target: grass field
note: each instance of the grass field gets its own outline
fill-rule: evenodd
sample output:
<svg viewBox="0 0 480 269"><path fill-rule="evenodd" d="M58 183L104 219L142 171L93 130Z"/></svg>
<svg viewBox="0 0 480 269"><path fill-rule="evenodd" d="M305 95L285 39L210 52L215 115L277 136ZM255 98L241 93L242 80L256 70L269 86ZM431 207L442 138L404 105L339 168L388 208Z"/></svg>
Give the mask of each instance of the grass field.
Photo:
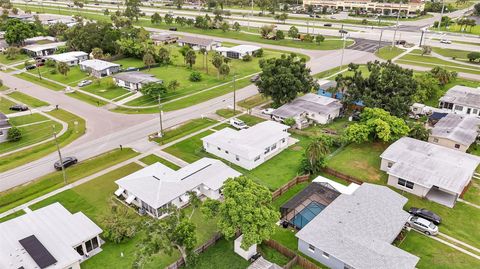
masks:
<svg viewBox="0 0 480 269"><path fill-rule="evenodd" d="M57 171L38 178L33 182L1 193L0 200L0 212L4 212L15 207L61 187L65 184L63 180L62 173L61 171ZM87 160L82 160L77 164L71 167L66 170L67 180L67 184L71 183L90 175L94 174L111 166L138 155L139 154L130 149L121 150L117 149L100 155Z"/></svg>
<svg viewBox="0 0 480 269"><path fill-rule="evenodd" d="M30 107L31 108L35 108L49 105L48 103L35 98L21 92L17 91L16 91L9 94L8 95L21 103L26 105Z"/></svg>
<svg viewBox="0 0 480 269"><path fill-rule="evenodd" d="M158 156L154 154L150 154L152 155L149 155L140 159L141 162L145 164L150 165L159 162L174 170L178 170L180 167Z"/></svg>
<svg viewBox="0 0 480 269"><path fill-rule="evenodd" d="M240 106L247 109L251 109L258 106L266 103L269 102L269 98L267 98L261 95L261 94L257 94L250 97L236 103Z"/></svg>
<svg viewBox="0 0 480 269"><path fill-rule="evenodd" d="M67 95L74 98L85 102L98 107L103 106L107 104L107 102L97 98L93 96L88 95L78 91L76 91L71 93L65 94Z"/></svg>
<svg viewBox="0 0 480 269"><path fill-rule="evenodd" d="M31 75L28 73L22 73L20 74L16 74L15 76L22 79L39 85L49 89L57 91L63 90L66 88L53 82L38 78L38 77Z"/></svg>
<svg viewBox="0 0 480 269"><path fill-rule="evenodd" d="M19 62L23 62L28 59L31 58L26 54L22 53L18 54L12 59L7 59L6 54L2 53L0 53L0 63L3 64L8 65Z"/></svg>
<svg viewBox="0 0 480 269"><path fill-rule="evenodd" d="M12 101L7 99L0 96L0 112L6 114L14 113L15 111L10 110L9 108L14 105L15 105L15 102Z"/></svg>
<svg viewBox="0 0 480 269"><path fill-rule="evenodd" d="M38 74L38 68L42 77L56 81L62 84L65 84L71 86L75 86L80 81L86 79L89 75L85 72L81 71L78 66L71 66L69 72L65 75L60 74L56 69L56 67L41 66L29 71L31 74L37 76ZM54 73L52 73L52 70L57 71Z"/></svg>
<svg viewBox="0 0 480 269"><path fill-rule="evenodd" d="M472 178L470 185L467 191L464 195L463 199L467 201L471 202L475 204L480 205L480 180L478 179Z"/></svg>
<svg viewBox="0 0 480 269"><path fill-rule="evenodd" d="M114 99L127 94L131 92L121 87L115 85L112 78L111 77L107 77L99 80L94 80L93 83L87 86L81 88L81 90L91 93L110 100Z"/></svg>
<svg viewBox="0 0 480 269"><path fill-rule="evenodd" d="M462 31L462 29L465 29L465 26L461 26L457 24L452 24L454 25L449 25L448 29L445 27L440 27L440 31L445 32L453 32L469 34L480 35L480 25L477 25L473 27L467 27L465 31ZM438 28L430 28L433 30L438 30Z"/></svg>
<svg viewBox="0 0 480 269"><path fill-rule="evenodd" d="M184 140L164 149L164 151L173 155L189 163L191 163L200 159L204 156L200 153L202 152L202 143L201 138L214 132L209 130L196 135L188 139Z"/></svg>
<svg viewBox="0 0 480 269"><path fill-rule="evenodd" d="M379 49L375 54L378 57L385 60L390 60L394 58L404 52L406 50L397 47L387 46Z"/></svg>
<svg viewBox="0 0 480 269"><path fill-rule="evenodd" d="M50 142L44 143L31 148L7 155L0 158L0 172L2 172L38 159L56 150L55 142L51 141ZM82 118L63 110L59 109L48 112L48 114L68 124L68 129L64 134L58 137L58 142L61 148L62 147L70 143L85 133L85 122Z"/></svg>
<svg viewBox="0 0 480 269"><path fill-rule="evenodd" d="M397 246L402 249L421 258L416 268L423 269L435 268L438 269L461 269L480 268L480 261L459 251L414 231L410 231L402 242Z"/></svg>
<svg viewBox="0 0 480 269"><path fill-rule="evenodd" d="M238 269L242 269L247 268L250 263L234 252L233 245L233 241L228 241L224 239L220 239L214 246L212 246L199 256L198 263L194 266L185 268L190 269L204 269L219 268Z"/></svg>
<svg viewBox="0 0 480 269"><path fill-rule="evenodd" d="M436 66L440 66L448 70L452 71L476 74L480 75L480 69L472 66L469 66L446 61L441 59L426 55L422 56L418 54L407 54L396 61L396 63L399 63L419 66L428 67L432 68Z"/></svg>
<svg viewBox="0 0 480 269"><path fill-rule="evenodd" d="M181 125L166 130L161 138L153 138L154 141L161 145L166 144L175 140L206 128L219 122L209 118L200 118L198 119L194 119Z"/></svg>

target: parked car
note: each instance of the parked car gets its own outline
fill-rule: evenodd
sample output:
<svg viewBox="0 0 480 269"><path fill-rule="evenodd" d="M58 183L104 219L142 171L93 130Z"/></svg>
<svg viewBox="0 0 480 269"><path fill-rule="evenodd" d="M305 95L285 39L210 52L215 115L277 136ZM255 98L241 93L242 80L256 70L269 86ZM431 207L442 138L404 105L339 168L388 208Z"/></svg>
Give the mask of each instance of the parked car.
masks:
<svg viewBox="0 0 480 269"><path fill-rule="evenodd" d="M343 34L347 34L348 32L348 31L341 29L340 28L339 33Z"/></svg>
<svg viewBox="0 0 480 269"><path fill-rule="evenodd" d="M36 68L36 66L34 65L29 65L24 68L27 70L31 70Z"/></svg>
<svg viewBox="0 0 480 269"><path fill-rule="evenodd" d="M332 27L332 24L331 23L327 23L323 25L326 27Z"/></svg>
<svg viewBox="0 0 480 269"><path fill-rule="evenodd" d="M231 118L229 124L235 128L240 129L245 129L249 127L243 122L243 121L236 118L233 118L232 120Z"/></svg>
<svg viewBox="0 0 480 269"><path fill-rule="evenodd" d="M442 39L441 38L440 43L447 44L451 44L452 42L450 40L446 39Z"/></svg>
<svg viewBox="0 0 480 269"><path fill-rule="evenodd" d="M271 108L268 108L264 109L260 112L263 114L267 115L271 115L275 109Z"/></svg>
<svg viewBox="0 0 480 269"><path fill-rule="evenodd" d="M169 30L172 31L177 31L177 27L170 27Z"/></svg>
<svg viewBox="0 0 480 269"><path fill-rule="evenodd" d="M15 111L27 111L29 109L28 106L21 104L17 104L12 106L8 109Z"/></svg>
<svg viewBox="0 0 480 269"><path fill-rule="evenodd" d="M411 207L408 212L413 215L418 216L422 218L426 219L433 222L435 225L439 225L441 222L442 218L433 212L424 208L421 208Z"/></svg>
<svg viewBox="0 0 480 269"><path fill-rule="evenodd" d="M398 45L405 45L406 44L406 40L397 40L396 43Z"/></svg>
<svg viewBox="0 0 480 269"><path fill-rule="evenodd" d="M426 234L427 235L437 235L438 233L438 227L432 222L423 218L417 216L411 215L408 219L406 225L407 227L411 227Z"/></svg>
<svg viewBox="0 0 480 269"><path fill-rule="evenodd" d="M257 75L252 76L250 80L251 82L255 82L259 80L260 79L260 75L259 74L255 74Z"/></svg>
<svg viewBox="0 0 480 269"><path fill-rule="evenodd" d="M67 158L63 158L63 167L66 168L73 165L77 163L78 161L76 157L65 157ZM60 161L58 161L54 163L54 168L59 171L62 170L62 165Z"/></svg>
<svg viewBox="0 0 480 269"><path fill-rule="evenodd" d="M82 87L92 84L92 81L90 80L84 80L80 81L77 85L78 87Z"/></svg>

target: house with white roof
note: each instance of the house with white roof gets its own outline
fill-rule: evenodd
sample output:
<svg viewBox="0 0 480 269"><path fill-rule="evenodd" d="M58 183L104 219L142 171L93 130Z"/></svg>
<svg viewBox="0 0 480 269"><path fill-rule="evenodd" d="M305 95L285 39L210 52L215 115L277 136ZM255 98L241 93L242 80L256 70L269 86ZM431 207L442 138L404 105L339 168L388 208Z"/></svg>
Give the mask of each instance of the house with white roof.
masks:
<svg viewBox="0 0 480 269"><path fill-rule="evenodd" d="M179 39L179 37L175 35L173 35L169 33L153 33L150 37L155 45L159 46L162 45L174 43Z"/></svg>
<svg viewBox="0 0 480 269"><path fill-rule="evenodd" d="M229 58L236 59L242 59L246 56L248 55L250 56L254 56L255 52L259 51L262 47L251 45L237 45L239 46L229 47L219 47L215 49L218 52L222 55Z"/></svg>
<svg viewBox="0 0 480 269"><path fill-rule="evenodd" d="M59 54L56 54L50 55L44 58L50 59L56 62L57 63L61 62L65 63L70 66L74 66L79 64L79 63L89 59L88 53L81 51L70 51L72 52L67 52Z"/></svg>
<svg viewBox="0 0 480 269"><path fill-rule="evenodd" d="M298 248L301 252L330 268L339 269L415 269L419 258L392 245L392 244L404 227L409 215L403 208L408 200L387 187L368 183L363 183L351 194L342 194L335 199L295 235L298 239Z"/></svg>
<svg viewBox="0 0 480 269"><path fill-rule="evenodd" d="M273 111L272 118L278 121L283 121L288 118L293 118L296 123L296 127L300 129L307 127L312 123L327 124L340 115L343 105L339 100L324 96L311 93L298 97L291 102L284 105Z"/></svg>
<svg viewBox="0 0 480 269"><path fill-rule="evenodd" d="M8 122L8 118L5 114L0 112L0 143L4 142L8 140L8 130L12 127L10 123Z"/></svg>
<svg viewBox="0 0 480 269"><path fill-rule="evenodd" d="M51 42L53 43L41 44L33 44L25 46L22 48L25 52L27 54L33 57L38 57L50 55L54 53L59 47L65 46L66 42Z"/></svg>
<svg viewBox="0 0 480 269"><path fill-rule="evenodd" d="M0 268L5 269L17 269L21 268L28 269L32 268L51 269L80 269L80 263L89 257L101 251L102 240L99 236L103 230L81 212L72 214L59 203L55 203L34 211L30 211L23 215L7 221L0 223Z"/></svg>
<svg viewBox="0 0 480 269"><path fill-rule="evenodd" d="M118 187L114 194L124 200L128 204L132 204L144 210L148 214L154 217L159 218L166 216L164 210L172 205L180 208L187 205L189 201L189 192L195 192L199 196L204 196L213 199L218 199L222 196L220 190L227 179L237 177L242 175L219 160L208 158L203 158L176 171L160 163L153 164L114 182Z"/></svg>
<svg viewBox="0 0 480 269"><path fill-rule="evenodd" d="M381 159L381 165L380 169L388 174L388 184L397 188L428 199L449 207L453 207L457 199L476 173L475 171L480 163L480 157L469 154L442 146L407 137L403 137L392 144L380 155Z"/></svg>
<svg viewBox="0 0 480 269"><path fill-rule="evenodd" d="M439 108L450 111L457 114L463 114L480 115L480 88L475 88L458 85L451 87L439 101Z"/></svg>
<svg viewBox="0 0 480 269"><path fill-rule="evenodd" d="M120 71L120 64L112 63L110 62L97 59L89 59L91 60L86 60L80 63L79 64L81 70L84 71L88 73L92 76L99 77L103 77L111 75Z"/></svg>
<svg viewBox="0 0 480 269"><path fill-rule="evenodd" d="M225 128L202 138L203 143L203 147L207 152L240 166L246 169L251 170L282 151L288 147L290 135L287 131L289 126L273 121L264 121L246 129L240 130L236 130L229 128Z"/></svg>
<svg viewBox="0 0 480 269"><path fill-rule="evenodd" d="M432 143L465 152L467 151L471 144L475 143L479 134L480 119L475 116L455 114L450 113L439 120L431 130L428 141Z"/></svg>
<svg viewBox="0 0 480 269"><path fill-rule="evenodd" d="M135 92L142 88L144 84L153 83L162 83L163 81L157 78L152 74L143 73L143 72L134 71L132 72L123 72L113 75L112 77L116 85L120 87L123 87L131 91Z"/></svg>

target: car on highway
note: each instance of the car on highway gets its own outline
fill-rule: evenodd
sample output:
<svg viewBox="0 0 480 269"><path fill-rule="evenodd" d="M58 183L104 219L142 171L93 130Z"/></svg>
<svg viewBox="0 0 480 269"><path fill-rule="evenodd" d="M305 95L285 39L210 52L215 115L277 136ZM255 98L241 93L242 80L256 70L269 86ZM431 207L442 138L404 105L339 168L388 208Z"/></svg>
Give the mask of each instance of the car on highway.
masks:
<svg viewBox="0 0 480 269"><path fill-rule="evenodd" d="M340 28L339 33L343 34L347 34L348 32L348 31L341 29Z"/></svg>
<svg viewBox="0 0 480 269"><path fill-rule="evenodd" d="M440 43L447 44L451 44L452 42L450 40L446 39L442 39L441 38Z"/></svg>
<svg viewBox="0 0 480 269"><path fill-rule="evenodd" d="M92 81L90 80L84 80L80 81L77 85L78 87L82 87L92 84Z"/></svg>
<svg viewBox="0 0 480 269"><path fill-rule="evenodd" d="M271 115L275 109L273 108L267 108L262 110L261 109L261 113L267 115Z"/></svg>
<svg viewBox="0 0 480 269"><path fill-rule="evenodd" d="M27 111L29 109L28 106L27 106L23 104L17 104L12 106L11 107L10 105L9 110L16 111Z"/></svg>
<svg viewBox="0 0 480 269"><path fill-rule="evenodd" d="M27 70L31 70L36 68L36 66L34 65L29 65L24 68Z"/></svg>
<svg viewBox="0 0 480 269"><path fill-rule="evenodd" d="M417 216L411 215L408 219L406 225L408 227L410 227L422 232L427 235L436 235L440 232L438 232L438 227L432 222L423 218Z"/></svg>
<svg viewBox="0 0 480 269"><path fill-rule="evenodd" d="M63 167L66 168L73 165L77 163L78 161L76 157L65 157L67 158L63 158ZM60 161L58 161L54 163L54 168L59 171L62 170L62 165Z"/></svg>
<svg viewBox="0 0 480 269"><path fill-rule="evenodd" d="M331 23L327 23L323 25L326 27L332 27L332 24Z"/></svg>
<svg viewBox="0 0 480 269"><path fill-rule="evenodd" d="M435 225L439 225L440 224L442 220L440 216L439 216L433 212L424 208L421 208L411 207L408 212L413 215L416 216L426 219L433 222Z"/></svg>
<svg viewBox="0 0 480 269"><path fill-rule="evenodd" d="M248 124L247 126L243 121L236 118L231 118L229 122L231 126L237 129L244 129L248 128Z"/></svg>

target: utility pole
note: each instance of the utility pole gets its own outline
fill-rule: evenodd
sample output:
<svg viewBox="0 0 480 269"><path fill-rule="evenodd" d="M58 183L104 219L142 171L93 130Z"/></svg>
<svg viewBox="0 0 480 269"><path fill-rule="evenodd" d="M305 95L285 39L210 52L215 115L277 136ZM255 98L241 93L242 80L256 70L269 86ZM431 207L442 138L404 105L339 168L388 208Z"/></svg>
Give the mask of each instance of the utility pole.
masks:
<svg viewBox="0 0 480 269"><path fill-rule="evenodd" d="M250 30L250 22L253 16L253 12L254 4L253 0L251 0L251 10L248 22L248 30Z"/></svg>
<svg viewBox="0 0 480 269"><path fill-rule="evenodd" d="M442 0L442 6L440 19L438 25L438 30L440 30L442 20L444 12L445 2L445 0Z"/></svg>
<svg viewBox="0 0 480 269"><path fill-rule="evenodd" d="M381 27L381 31L378 44L377 51L379 50L381 46L381 42L383 34L384 29L382 28Z"/></svg>
<svg viewBox="0 0 480 269"><path fill-rule="evenodd" d="M233 80L233 114L235 117L236 113L236 76L234 73Z"/></svg>
<svg viewBox="0 0 480 269"><path fill-rule="evenodd" d="M392 48L391 48L392 50L395 45L395 41L396 35L398 28L399 24L399 20L401 9L400 11L401 4L399 4L400 6L398 10L397 19L396 26L394 32L394 34L392 42Z"/></svg>
<svg viewBox="0 0 480 269"><path fill-rule="evenodd" d="M161 101L161 97L159 93L158 100L159 116L159 125L160 129L158 133L158 137L163 137L163 125L162 118Z"/></svg>
<svg viewBox="0 0 480 269"><path fill-rule="evenodd" d="M342 48L341 61L339 72L340 71L342 70L344 55L345 44L347 36L348 35L343 34L343 32L342 32L343 44ZM343 31L343 23L342 25L342 29Z"/></svg>
<svg viewBox="0 0 480 269"><path fill-rule="evenodd" d="M66 173L62 156L60 150L60 149L57 138L56 134L55 127L56 126L52 125L54 140L55 141L58 154L61 166L62 173L63 175L64 183L66 186L67 182Z"/></svg>
<svg viewBox="0 0 480 269"><path fill-rule="evenodd" d="M419 43L419 47L423 46L422 45L422 43L425 32L426 31L422 30L420 41Z"/></svg>

